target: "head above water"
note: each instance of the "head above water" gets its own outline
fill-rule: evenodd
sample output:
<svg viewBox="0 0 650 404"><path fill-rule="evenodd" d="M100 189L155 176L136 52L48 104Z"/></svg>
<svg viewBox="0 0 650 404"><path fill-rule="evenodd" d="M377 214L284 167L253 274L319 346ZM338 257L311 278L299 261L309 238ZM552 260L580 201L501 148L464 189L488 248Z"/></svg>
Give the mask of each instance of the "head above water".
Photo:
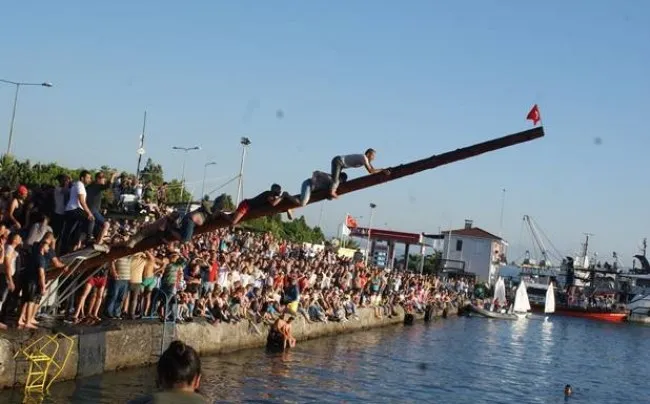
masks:
<svg viewBox="0 0 650 404"><path fill-rule="evenodd" d="M376 153L376 151L372 148L368 148L364 153L365 155L368 159L370 161L374 160Z"/></svg>
<svg viewBox="0 0 650 404"><path fill-rule="evenodd" d="M571 385L567 384L564 389L564 392L565 396L569 396L572 395L572 389Z"/></svg>
<svg viewBox="0 0 650 404"><path fill-rule="evenodd" d="M173 341L161 356L158 362L157 367L158 382L161 388L166 390L177 389L192 391L199 389L201 374L201 364L200 359L196 351L190 346L180 341Z"/></svg>

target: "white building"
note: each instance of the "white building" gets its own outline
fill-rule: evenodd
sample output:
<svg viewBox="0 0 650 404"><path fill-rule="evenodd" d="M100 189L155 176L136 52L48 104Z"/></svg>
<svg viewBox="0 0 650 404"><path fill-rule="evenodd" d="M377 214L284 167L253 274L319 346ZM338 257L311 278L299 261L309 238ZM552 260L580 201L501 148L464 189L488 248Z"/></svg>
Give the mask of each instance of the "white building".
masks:
<svg viewBox="0 0 650 404"><path fill-rule="evenodd" d="M443 257L447 260L461 261L465 263L464 271L476 274L477 280L484 281L488 281L491 285L495 280L501 266L506 264L505 259L508 245L506 241L499 237L480 228L471 226L474 223L470 220L466 220L464 229L448 230L441 233L444 239Z"/></svg>

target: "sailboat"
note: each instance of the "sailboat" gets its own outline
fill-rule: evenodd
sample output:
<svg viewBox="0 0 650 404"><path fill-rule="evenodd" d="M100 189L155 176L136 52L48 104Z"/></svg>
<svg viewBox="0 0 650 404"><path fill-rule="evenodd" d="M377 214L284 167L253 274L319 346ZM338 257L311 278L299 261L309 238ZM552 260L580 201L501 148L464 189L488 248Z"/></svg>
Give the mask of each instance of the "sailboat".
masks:
<svg viewBox="0 0 650 404"><path fill-rule="evenodd" d="M554 288L553 283L549 283L546 294L545 299L545 303L544 312L547 316L546 315L545 320L548 320L548 315L554 313L555 311L555 292Z"/></svg>
<svg viewBox="0 0 650 404"><path fill-rule="evenodd" d="M522 280L519 285L516 291L515 299L512 311L519 319L524 318L528 315L531 310L531 308L526 288L525 282Z"/></svg>
<svg viewBox="0 0 650 404"><path fill-rule="evenodd" d="M469 309L475 314L487 318L510 320L517 320L518 318L515 314L509 313L502 309L497 309L497 307L505 307L507 302L506 297L506 289L504 281L500 276L494 286L494 293L492 301L490 305L490 309L488 310L473 304L469 305Z"/></svg>
<svg viewBox="0 0 650 404"><path fill-rule="evenodd" d="M552 282L548 284L546 292L544 304L544 309L545 317L537 314L530 314L527 318L532 319L530 320L548 321L549 315L555 312L555 289Z"/></svg>

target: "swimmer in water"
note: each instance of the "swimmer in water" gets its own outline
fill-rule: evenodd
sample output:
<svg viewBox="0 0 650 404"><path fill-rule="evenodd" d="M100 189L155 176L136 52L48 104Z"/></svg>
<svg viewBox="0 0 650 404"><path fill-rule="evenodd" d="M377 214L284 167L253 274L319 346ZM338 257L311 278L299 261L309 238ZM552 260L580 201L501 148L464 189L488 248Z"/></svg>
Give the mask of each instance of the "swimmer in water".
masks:
<svg viewBox="0 0 650 404"><path fill-rule="evenodd" d="M564 389L564 393L565 397L570 397L572 394L572 389L571 385L567 384Z"/></svg>

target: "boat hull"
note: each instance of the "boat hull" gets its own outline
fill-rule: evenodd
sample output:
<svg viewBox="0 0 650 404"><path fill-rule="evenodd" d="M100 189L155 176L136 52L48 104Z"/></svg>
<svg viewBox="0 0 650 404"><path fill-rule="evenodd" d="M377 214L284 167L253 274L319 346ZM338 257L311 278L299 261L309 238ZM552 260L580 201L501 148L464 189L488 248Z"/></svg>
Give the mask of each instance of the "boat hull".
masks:
<svg viewBox="0 0 650 404"><path fill-rule="evenodd" d="M582 318L606 322L619 323L625 322L627 318L627 312L615 312L607 311L591 310L580 308L556 306L554 315ZM534 312L539 313L544 313L544 305L531 305Z"/></svg>
<svg viewBox="0 0 650 404"><path fill-rule="evenodd" d="M518 320L519 318L517 315L508 313L500 313L489 311L474 305L469 305L468 308L470 312L476 315L487 318L505 320Z"/></svg>
<svg viewBox="0 0 650 404"><path fill-rule="evenodd" d="M641 314L635 313L631 313L628 317L628 321L631 322L635 323L648 324L650 325L650 316L648 315Z"/></svg>

